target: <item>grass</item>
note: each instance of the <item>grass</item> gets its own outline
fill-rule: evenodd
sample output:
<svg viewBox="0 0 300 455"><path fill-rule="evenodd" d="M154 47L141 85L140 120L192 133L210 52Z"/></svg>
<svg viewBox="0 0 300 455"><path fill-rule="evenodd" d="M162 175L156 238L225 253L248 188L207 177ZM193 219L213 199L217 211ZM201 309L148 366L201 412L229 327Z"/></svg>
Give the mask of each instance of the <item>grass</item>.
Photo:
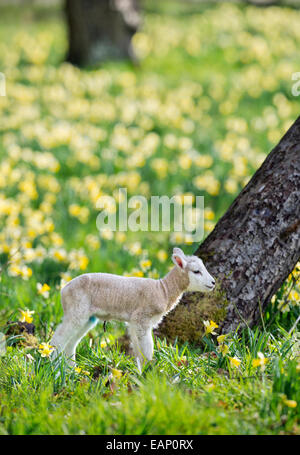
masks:
<svg viewBox="0 0 300 455"><path fill-rule="evenodd" d="M63 362L51 363L48 357L41 357L39 344L48 341L61 318L60 289L69 279L81 273L98 271L156 278L168 272L172 245L180 245L188 254L197 248L190 237L170 232L98 232L96 224L98 198L104 195L115 195L120 187L126 186L129 194L182 196L190 193L205 196L204 228L207 235L268 153L299 114L299 101L291 95L291 74L298 71L299 11L273 7L267 9L226 4L211 6L183 16L181 8L166 4L160 14L148 5L143 27L133 40L141 62L139 67L132 67L129 63L109 62L99 67L80 70L62 62L66 49L66 32L61 13L55 9L1 8L0 47L0 71L6 75L7 97L0 97L0 330L6 337L6 349L0 354L0 434L299 434L299 264L270 303L257 327L228 335L224 341L209 332L195 345L169 345L163 340L155 340L154 361L139 375L133 360L122 351L118 341L125 329L121 323L109 323L107 333L100 324L78 345L77 370L67 368ZM33 311L34 334L22 333L17 325L23 310Z"/></svg>
<svg viewBox="0 0 300 455"><path fill-rule="evenodd" d="M29 348L9 347L6 356L1 359L1 434L225 434L297 434L299 428L297 424L297 408L293 407L295 401L299 401L299 367L292 351L296 338L283 331L275 336L269 332L262 333L257 329L246 332L240 337L236 334L228 337L230 356L241 359L240 367L231 366L228 356L224 357L217 351L214 343L210 339L204 351L189 346L179 347L157 341L154 362L145 368L141 377L137 372L134 362L120 351L113 337L105 348L99 348L98 331L93 331L90 340L84 340L79 348L78 364L82 368L81 372L69 371L62 362L51 363L48 358L41 358L37 351ZM252 362L260 351L264 352L268 360L265 371L253 367Z"/></svg>

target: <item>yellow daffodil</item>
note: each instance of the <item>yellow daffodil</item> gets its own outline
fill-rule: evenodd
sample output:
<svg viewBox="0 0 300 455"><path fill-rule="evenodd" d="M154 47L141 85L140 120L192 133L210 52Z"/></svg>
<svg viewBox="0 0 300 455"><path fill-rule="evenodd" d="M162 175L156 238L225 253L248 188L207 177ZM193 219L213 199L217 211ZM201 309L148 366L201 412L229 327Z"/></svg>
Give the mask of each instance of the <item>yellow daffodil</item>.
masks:
<svg viewBox="0 0 300 455"><path fill-rule="evenodd" d="M215 217L215 215L213 211L210 207L206 207L204 210L204 216L205 220L207 220L212 221Z"/></svg>
<svg viewBox="0 0 300 455"><path fill-rule="evenodd" d="M168 256L166 251L161 249L157 253L157 258L158 258L160 262L165 262L167 260Z"/></svg>
<svg viewBox="0 0 300 455"><path fill-rule="evenodd" d="M53 352L55 348L49 344L45 342L44 342L39 345L39 347L38 351L41 355L41 357L49 357L52 352Z"/></svg>
<svg viewBox="0 0 300 455"><path fill-rule="evenodd" d="M112 375L115 379L119 379L121 378L123 373L122 371L118 369L112 368L111 371Z"/></svg>
<svg viewBox="0 0 300 455"><path fill-rule="evenodd" d="M31 311L27 309L25 310L20 309L21 316L19 320L20 322L24 322L31 323L33 320L32 314L33 314L36 312L32 310Z"/></svg>
<svg viewBox="0 0 300 455"><path fill-rule="evenodd" d="M151 262L149 259L144 259L146 260L141 260L140 263L140 267L141 267L143 271L145 271L150 268L152 263Z"/></svg>
<svg viewBox="0 0 300 455"><path fill-rule="evenodd" d="M90 375L90 372L87 371L82 369L81 367L76 366L74 369L76 373L81 374L88 375L86 376Z"/></svg>
<svg viewBox="0 0 300 455"><path fill-rule="evenodd" d="M296 408L297 406L297 401L293 400L286 399L282 401L284 402L283 403L287 406L291 408Z"/></svg>
<svg viewBox="0 0 300 455"><path fill-rule="evenodd" d="M60 262L63 262L67 260L67 255L66 251L62 249L59 249L53 252L53 257Z"/></svg>
<svg viewBox="0 0 300 455"><path fill-rule="evenodd" d="M227 345L223 343L219 345L217 349L217 351L221 353L224 357L229 351L229 349L228 345Z"/></svg>
<svg viewBox="0 0 300 455"><path fill-rule="evenodd" d="M32 275L32 269L24 265L20 267L19 265L15 264L11 264L8 269L8 271L9 275L14 276L19 276L23 278L24 280L28 280Z"/></svg>
<svg viewBox="0 0 300 455"><path fill-rule="evenodd" d="M86 269L89 262L89 260L86 256L82 256L79 260L79 266L80 270L84 270Z"/></svg>
<svg viewBox="0 0 300 455"><path fill-rule="evenodd" d="M205 334L209 334L216 335L216 332L215 334L214 329L218 328L218 326L214 321L210 320L211 321L205 320L207 321L203 321L203 322L205 326Z"/></svg>
<svg viewBox="0 0 300 455"><path fill-rule="evenodd" d="M238 368L240 366L241 362L241 360L240 360L235 356L233 357L229 357L230 361L230 365L233 367Z"/></svg>
<svg viewBox="0 0 300 455"><path fill-rule="evenodd" d="M42 285L41 283L37 283L37 286L38 294L43 296L44 298L48 298L49 296L50 287L49 285L45 283Z"/></svg>
<svg viewBox="0 0 300 455"><path fill-rule="evenodd" d="M142 277L144 276L144 272L141 270L139 270L135 268L130 272L129 276L138 277Z"/></svg>
<svg viewBox="0 0 300 455"><path fill-rule="evenodd" d="M138 255L142 254L142 250L140 242L136 242L130 245L129 245L128 249L130 254L134 255Z"/></svg>
<svg viewBox="0 0 300 455"><path fill-rule="evenodd" d="M263 353L259 352L258 353L258 358L254 359L253 358L252 365L254 368L259 367L263 370L265 369L265 366L268 361L268 359L264 357Z"/></svg>
<svg viewBox="0 0 300 455"><path fill-rule="evenodd" d="M294 289L295 290L291 290L288 296L289 301L294 305L295 305L300 302L300 294Z"/></svg>
<svg viewBox="0 0 300 455"><path fill-rule="evenodd" d="M223 335L219 335L217 338L218 345L219 344L225 343L224 342L227 335L225 334Z"/></svg>

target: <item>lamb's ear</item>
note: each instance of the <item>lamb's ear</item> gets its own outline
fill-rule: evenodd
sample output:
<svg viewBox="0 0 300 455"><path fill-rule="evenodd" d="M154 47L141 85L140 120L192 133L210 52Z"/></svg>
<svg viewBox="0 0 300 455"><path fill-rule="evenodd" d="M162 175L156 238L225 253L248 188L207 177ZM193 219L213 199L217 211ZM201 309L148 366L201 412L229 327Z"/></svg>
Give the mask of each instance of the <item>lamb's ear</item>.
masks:
<svg viewBox="0 0 300 455"><path fill-rule="evenodd" d="M185 269L187 262L184 252L179 248L175 248L173 249L172 260L176 266L177 266L181 269Z"/></svg>

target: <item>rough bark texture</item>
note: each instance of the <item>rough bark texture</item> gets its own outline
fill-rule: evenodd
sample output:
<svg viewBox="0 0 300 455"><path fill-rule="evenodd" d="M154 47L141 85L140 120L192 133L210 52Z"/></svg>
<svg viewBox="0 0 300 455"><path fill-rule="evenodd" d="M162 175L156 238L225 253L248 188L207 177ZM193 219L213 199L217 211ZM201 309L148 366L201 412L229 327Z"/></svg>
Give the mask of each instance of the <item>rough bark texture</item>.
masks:
<svg viewBox="0 0 300 455"><path fill-rule="evenodd" d="M96 64L108 59L130 58L135 61L135 56L131 44L131 38L138 28L140 21L137 5L137 0L66 0L65 9L68 27L69 43L69 49L67 57L68 61L78 66Z"/></svg>
<svg viewBox="0 0 300 455"><path fill-rule="evenodd" d="M203 319L208 319L216 313L216 308L222 309L222 303L227 301L225 317L218 317L220 332L225 333L247 323L250 327L259 320L262 311L293 269L300 257L300 116L280 142L267 157L265 161L217 224L212 232L199 247L195 254L203 259L210 273L217 279L221 292L217 292L210 311L207 296L197 293L186 293L177 307L165 319L156 332L159 337L166 337L172 342L176 336L182 341L199 341L199 335L203 329ZM196 321L193 308L195 304L199 309ZM182 333L182 323L187 327L187 331ZM204 312L201 309L204 301Z"/></svg>

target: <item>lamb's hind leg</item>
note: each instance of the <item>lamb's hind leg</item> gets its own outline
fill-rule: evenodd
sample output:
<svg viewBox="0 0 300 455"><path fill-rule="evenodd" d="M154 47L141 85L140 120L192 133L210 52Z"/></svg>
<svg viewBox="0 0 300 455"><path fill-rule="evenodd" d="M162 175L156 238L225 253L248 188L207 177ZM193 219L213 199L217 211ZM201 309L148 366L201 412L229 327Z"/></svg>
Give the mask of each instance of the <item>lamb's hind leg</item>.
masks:
<svg viewBox="0 0 300 455"><path fill-rule="evenodd" d="M75 280L72 286L72 282L63 288L61 294L61 301L64 312L64 316L62 324L56 330L50 343L57 348L52 357L56 357L57 353L64 351L68 357L70 357L69 363L74 363L76 346L80 340L91 327L89 319L91 315L90 308L90 299L88 294L83 287L83 284L87 285L86 280L77 286Z"/></svg>

